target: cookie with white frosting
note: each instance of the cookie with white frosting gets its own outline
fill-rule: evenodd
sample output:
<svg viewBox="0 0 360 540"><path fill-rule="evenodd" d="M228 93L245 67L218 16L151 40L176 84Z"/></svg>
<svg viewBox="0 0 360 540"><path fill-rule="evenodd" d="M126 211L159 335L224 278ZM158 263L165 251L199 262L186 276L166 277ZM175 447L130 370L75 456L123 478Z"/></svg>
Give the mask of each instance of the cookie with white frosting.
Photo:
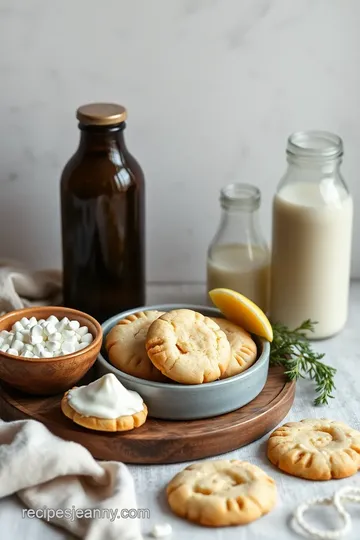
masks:
<svg viewBox="0 0 360 540"><path fill-rule="evenodd" d="M146 421L148 410L140 395L136 392L127 390L113 374L107 374L86 386L75 387L66 392L63 397L61 403L62 412L75 423L92 430L113 432L120 431L127 431L141 426Z"/></svg>

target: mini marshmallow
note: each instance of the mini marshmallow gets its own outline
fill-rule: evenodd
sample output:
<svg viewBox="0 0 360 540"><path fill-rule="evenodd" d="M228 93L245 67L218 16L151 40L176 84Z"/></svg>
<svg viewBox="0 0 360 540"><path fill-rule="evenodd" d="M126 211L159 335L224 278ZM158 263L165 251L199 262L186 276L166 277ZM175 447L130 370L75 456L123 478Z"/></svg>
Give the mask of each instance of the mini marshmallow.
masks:
<svg viewBox="0 0 360 540"><path fill-rule="evenodd" d="M14 339L11 345L12 350L13 349L15 349L19 352L23 349L24 345L25 344L21 341L16 339Z"/></svg>
<svg viewBox="0 0 360 540"><path fill-rule="evenodd" d="M29 321L28 327L26 328L30 329L37 324L37 319L35 317L31 317Z"/></svg>
<svg viewBox="0 0 360 540"><path fill-rule="evenodd" d="M54 325L58 323L59 321L59 319L55 316L54 315L50 315L47 320L47 322L54 324Z"/></svg>
<svg viewBox="0 0 360 540"><path fill-rule="evenodd" d="M62 333L64 340L67 340L67 338L70 338L75 336L75 332L74 330L64 329Z"/></svg>
<svg viewBox="0 0 360 540"><path fill-rule="evenodd" d="M48 341L45 343L45 347L48 351L53 352L57 351L61 349L61 342L59 341Z"/></svg>
<svg viewBox="0 0 360 540"><path fill-rule="evenodd" d="M34 345L37 344L41 343L43 340L43 330L41 326L36 324L31 328L30 335L30 343Z"/></svg>
<svg viewBox="0 0 360 540"><path fill-rule="evenodd" d="M41 336L31 336L30 339L30 344L31 344L35 345L43 342L43 337Z"/></svg>
<svg viewBox="0 0 360 540"><path fill-rule="evenodd" d="M19 331L24 330L24 328L20 321L16 321L13 325L12 327L12 331L15 332Z"/></svg>
<svg viewBox="0 0 360 540"><path fill-rule="evenodd" d="M79 321L75 320L73 320L68 323L68 328L75 331L79 329L80 328L80 324Z"/></svg>
<svg viewBox="0 0 360 540"><path fill-rule="evenodd" d="M62 340L70 343L73 343L75 346L78 342L78 338L75 334L74 336L66 337L62 338L64 339Z"/></svg>
<svg viewBox="0 0 360 540"><path fill-rule="evenodd" d="M77 343L75 344L76 350L77 351L82 349L88 346L90 344L86 342L80 342L82 343Z"/></svg>
<svg viewBox="0 0 360 540"><path fill-rule="evenodd" d="M59 341L57 342L63 341L63 338L61 333L60 332L56 332L54 333L49 335L48 337L48 341Z"/></svg>
<svg viewBox="0 0 360 540"><path fill-rule="evenodd" d="M30 339L30 331L31 330L27 329L21 332L22 338L21 338L24 343L29 343Z"/></svg>
<svg viewBox="0 0 360 540"><path fill-rule="evenodd" d="M75 344L67 341L64 341L61 346L61 351L62 351L64 355L73 353L74 351L75 353Z"/></svg>
<svg viewBox="0 0 360 540"><path fill-rule="evenodd" d="M76 333L82 337L83 336L89 332L87 326L84 326L80 327L77 331L76 329Z"/></svg>
<svg viewBox="0 0 360 540"><path fill-rule="evenodd" d="M66 328L69 322L70 322L68 318L66 317L65 316L62 320L55 324L56 328L59 332L62 332L64 328Z"/></svg>
<svg viewBox="0 0 360 540"><path fill-rule="evenodd" d="M27 317L23 317L20 321L20 322L22 325L25 330L27 328L29 323L29 319Z"/></svg>
<svg viewBox="0 0 360 540"><path fill-rule="evenodd" d="M170 536L172 533L172 528L170 524L169 523L165 523L163 524L155 524L151 532L151 536L155 538L162 538Z"/></svg>
<svg viewBox="0 0 360 540"><path fill-rule="evenodd" d="M35 345L33 351L34 354L41 356L41 355L44 350L44 346L40 343L39 343Z"/></svg>
<svg viewBox="0 0 360 540"><path fill-rule="evenodd" d="M19 331L16 331L14 335L14 338L12 339L23 341L23 333Z"/></svg>
<svg viewBox="0 0 360 540"><path fill-rule="evenodd" d="M29 358L50 358L54 356L66 355L86 348L93 340L93 336L89 331L87 326L80 326L79 321L75 320L70 321L66 316L60 320L54 315L50 315L47 319L40 319L23 317L21 320L14 323L10 332L5 330L0 332L0 350L16 356L20 355Z"/></svg>
<svg viewBox="0 0 360 540"><path fill-rule="evenodd" d="M40 356L40 357L47 358L53 357L53 353L49 351L44 349L41 353Z"/></svg>
<svg viewBox="0 0 360 540"><path fill-rule="evenodd" d="M44 332L46 336L48 336L52 334L56 333L57 330L55 325L51 322L48 322L44 327Z"/></svg>
<svg viewBox="0 0 360 540"><path fill-rule="evenodd" d="M82 335L81 342L83 342L88 343L88 344L92 342L93 341L93 337L91 333L86 333L83 337Z"/></svg>

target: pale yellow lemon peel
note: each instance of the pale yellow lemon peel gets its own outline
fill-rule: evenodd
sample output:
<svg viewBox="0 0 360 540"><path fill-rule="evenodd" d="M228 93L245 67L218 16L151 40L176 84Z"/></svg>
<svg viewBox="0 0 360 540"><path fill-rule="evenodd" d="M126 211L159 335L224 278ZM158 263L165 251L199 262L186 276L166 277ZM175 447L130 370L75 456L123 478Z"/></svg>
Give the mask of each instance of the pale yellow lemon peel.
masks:
<svg viewBox="0 0 360 540"><path fill-rule="evenodd" d="M217 288L209 291L209 296L216 307L221 311L225 318L243 328L249 332L272 342L273 338L273 332L271 324L264 312L253 302L243 295L233 290L224 288Z"/></svg>

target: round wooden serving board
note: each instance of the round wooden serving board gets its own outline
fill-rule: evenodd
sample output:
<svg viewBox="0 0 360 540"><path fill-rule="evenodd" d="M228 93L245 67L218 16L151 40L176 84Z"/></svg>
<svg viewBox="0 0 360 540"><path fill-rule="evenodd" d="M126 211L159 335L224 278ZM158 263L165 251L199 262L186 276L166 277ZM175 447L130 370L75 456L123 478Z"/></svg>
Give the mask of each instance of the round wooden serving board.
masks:
<svg viewBox="0 0 360 540"><path fill-rule="evenodd" d="M286 415L293 403L295 392L295 383L287 380L281 367L274 367L269 370L268 380L261 394L249 404L236 411L210 419L186 421L167 421L148 418L144 425L132 431L121 433L108 433L91 431L76 425L62 414L60 407L61 395L48 397L31 397L4 385L0 387L0 417L9 421L23 419L35 419L46 425L50 431L62 438L80 443L84 446L98 459L122 461L126 463L147 464L159 464L183 462L213 456L239 448L257 439L275 427Z"/></svg>

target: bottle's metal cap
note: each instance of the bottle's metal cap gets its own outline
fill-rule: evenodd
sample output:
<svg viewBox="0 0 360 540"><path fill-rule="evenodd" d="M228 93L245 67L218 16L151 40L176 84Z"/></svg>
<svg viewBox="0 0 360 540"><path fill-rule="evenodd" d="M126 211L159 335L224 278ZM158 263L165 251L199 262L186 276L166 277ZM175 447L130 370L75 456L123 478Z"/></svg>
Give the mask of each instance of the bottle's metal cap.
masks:
<svg viewBox="0 0 360 540"><path fill-rule="evenodd" d="M112 103L92 103L83 105L78 108L76 114L77 119L83 124L86 125L109 126L119 124L125 121L127 117L127 111L123 106Z"/></svg>

